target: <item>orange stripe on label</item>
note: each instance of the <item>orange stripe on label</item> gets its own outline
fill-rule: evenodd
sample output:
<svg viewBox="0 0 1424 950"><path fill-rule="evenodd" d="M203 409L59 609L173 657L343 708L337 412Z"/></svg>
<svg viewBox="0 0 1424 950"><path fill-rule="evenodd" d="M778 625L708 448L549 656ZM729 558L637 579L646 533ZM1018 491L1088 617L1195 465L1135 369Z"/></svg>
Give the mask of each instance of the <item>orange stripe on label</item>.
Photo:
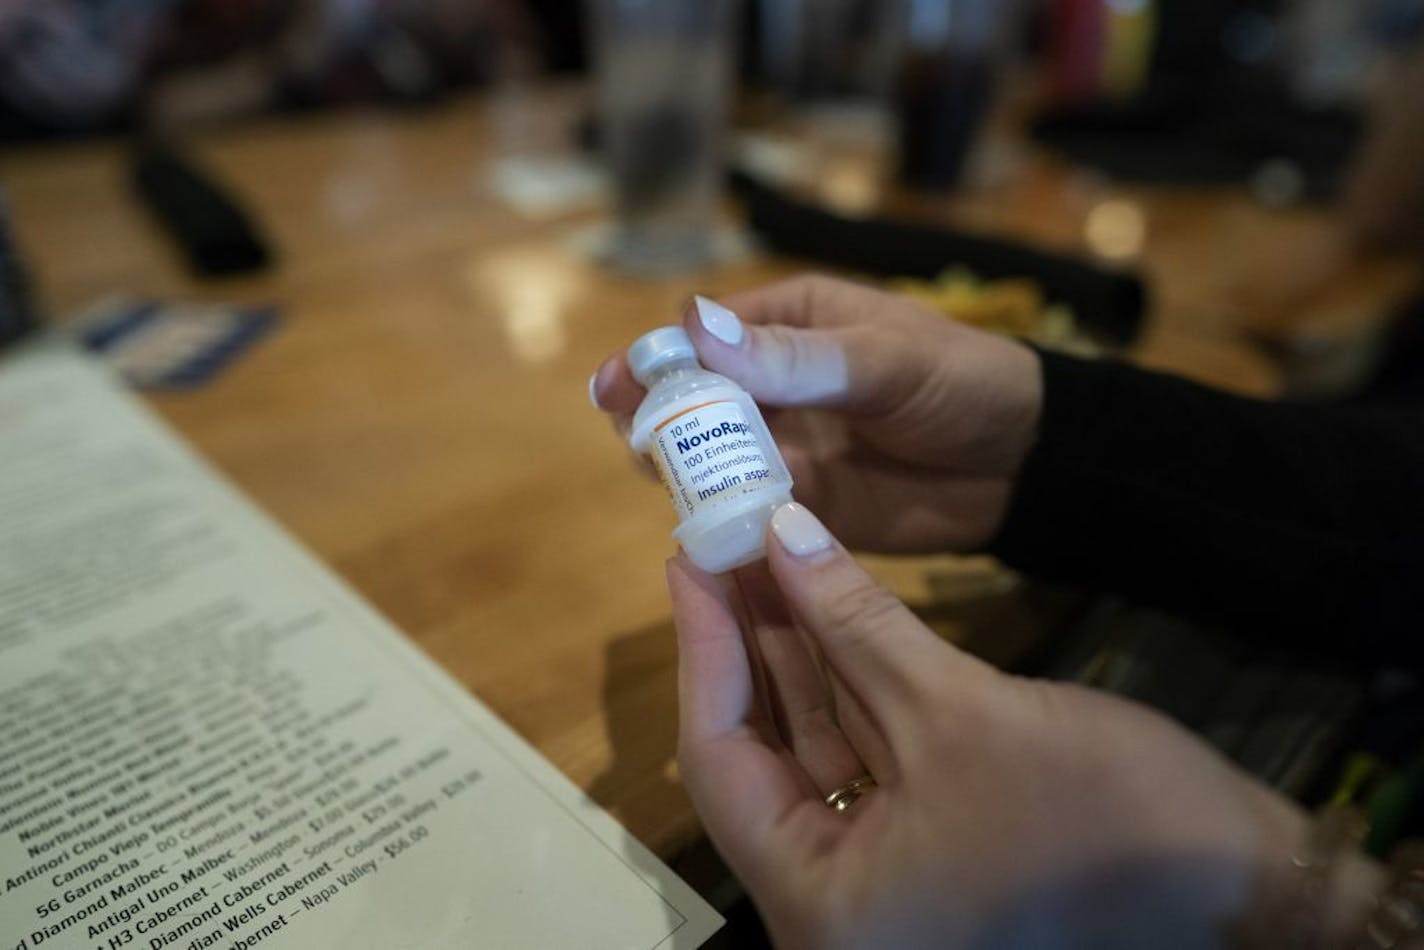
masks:
<svg viewBox="0 0 1424 950"><path fill-rule="evenodd" d="M721 404L735 404L733 400L715 400L692 406L670 417L655 427L653 431L658 432L677 419L687 414L706 407Z"/></svg>

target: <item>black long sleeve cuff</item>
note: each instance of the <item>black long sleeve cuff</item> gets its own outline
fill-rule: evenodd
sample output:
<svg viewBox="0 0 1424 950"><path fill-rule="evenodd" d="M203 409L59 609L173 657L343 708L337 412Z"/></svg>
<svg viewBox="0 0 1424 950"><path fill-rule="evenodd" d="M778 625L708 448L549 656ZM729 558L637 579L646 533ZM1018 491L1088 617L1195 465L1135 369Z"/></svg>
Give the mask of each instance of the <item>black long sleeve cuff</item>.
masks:
<svg viewBox="0 0 1424 950"><path fill-rule="evenodd" d="M1326 409L1237 398L1172 377L1105 362L1092 362L1043 353L1044 403L1038 438L1020 473L1008 513L990 551L1027 573L1091 587L1289 644L1312 646L1362 664L1391 662L1424 665L1424 411Z"/></svg>

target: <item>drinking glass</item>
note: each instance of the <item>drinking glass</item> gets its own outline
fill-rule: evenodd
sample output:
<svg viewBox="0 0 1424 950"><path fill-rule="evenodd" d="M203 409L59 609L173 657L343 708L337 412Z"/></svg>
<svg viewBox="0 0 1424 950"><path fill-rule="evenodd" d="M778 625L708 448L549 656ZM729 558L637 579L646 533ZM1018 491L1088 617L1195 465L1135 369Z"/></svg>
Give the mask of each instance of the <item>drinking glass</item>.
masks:
<svg viewBox="0 0 1424 950"><path fill-rule="evenodd" d="M709 262L715 222L722 191L722 152L732 54L732 30L737 0L589 0L593 59L595 65L601 137L613 188L617 222L610 256L616 267L639 275L658 276L692 271Z"/></svg>

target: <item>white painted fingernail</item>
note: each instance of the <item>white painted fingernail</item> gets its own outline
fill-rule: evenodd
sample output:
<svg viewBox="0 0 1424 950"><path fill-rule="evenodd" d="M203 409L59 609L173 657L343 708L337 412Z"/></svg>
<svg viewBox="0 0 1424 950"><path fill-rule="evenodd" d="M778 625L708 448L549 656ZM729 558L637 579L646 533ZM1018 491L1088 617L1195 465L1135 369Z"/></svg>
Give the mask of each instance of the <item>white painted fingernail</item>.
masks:
<svg viewBox="0 0 1424 950"><path fill-rule="evenodd" d="M596 371L589 377L588 388L588 395L590 403L595 409L601 409L598 399L596 388L598 374Z"/></svg>
<svg viewBox="0 0 1424 950"><path fill-rule="evenodd" d="M693 300L700 321L704 329L714 337L722 342L732 346L738 345L743 338L744 332L742 322L732 311L708 298L698 295Z"/></svg>
<svg viewBox="0 0 1424 950"><path fill-rule="evenodd" d="M773 513L770 526L781 544L792 554L798 557L807 557L829 549L833 543L833 537L822 524L804 505L793 502L781 506Z"/></svg>

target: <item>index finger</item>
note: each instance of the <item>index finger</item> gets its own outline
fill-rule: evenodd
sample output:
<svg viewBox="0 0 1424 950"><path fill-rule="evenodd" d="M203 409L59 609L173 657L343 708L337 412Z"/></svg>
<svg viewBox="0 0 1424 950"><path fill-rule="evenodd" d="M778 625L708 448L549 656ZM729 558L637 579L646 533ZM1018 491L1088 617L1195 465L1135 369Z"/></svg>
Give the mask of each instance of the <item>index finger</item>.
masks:
<svg viewBox="0 0 1424 950"><path fill-rule="evenodd" d="M758 325L782 325L799 328L835 328L864 322L884 313L887 298L882 292L850 281L816 274L808 274L786 279L755 289L723 297L720 302L745 322ZM607 358L589 380L590 402L597 408L616 416L633 414L647 392L635 379L629 369L625 351L620 351ZM696 320L690 300L684 312L684 320Z"/></svg>
<svg viewBox="0 0 1424 950"><path fill-rule="evenodd" d="M754 289L720 297L718 301L748 323L763 325L784 325L793 327L829 329L857 324L872 319L886 308L887 295L882 291L853 281L820 274L803 274Z"/></svg>

